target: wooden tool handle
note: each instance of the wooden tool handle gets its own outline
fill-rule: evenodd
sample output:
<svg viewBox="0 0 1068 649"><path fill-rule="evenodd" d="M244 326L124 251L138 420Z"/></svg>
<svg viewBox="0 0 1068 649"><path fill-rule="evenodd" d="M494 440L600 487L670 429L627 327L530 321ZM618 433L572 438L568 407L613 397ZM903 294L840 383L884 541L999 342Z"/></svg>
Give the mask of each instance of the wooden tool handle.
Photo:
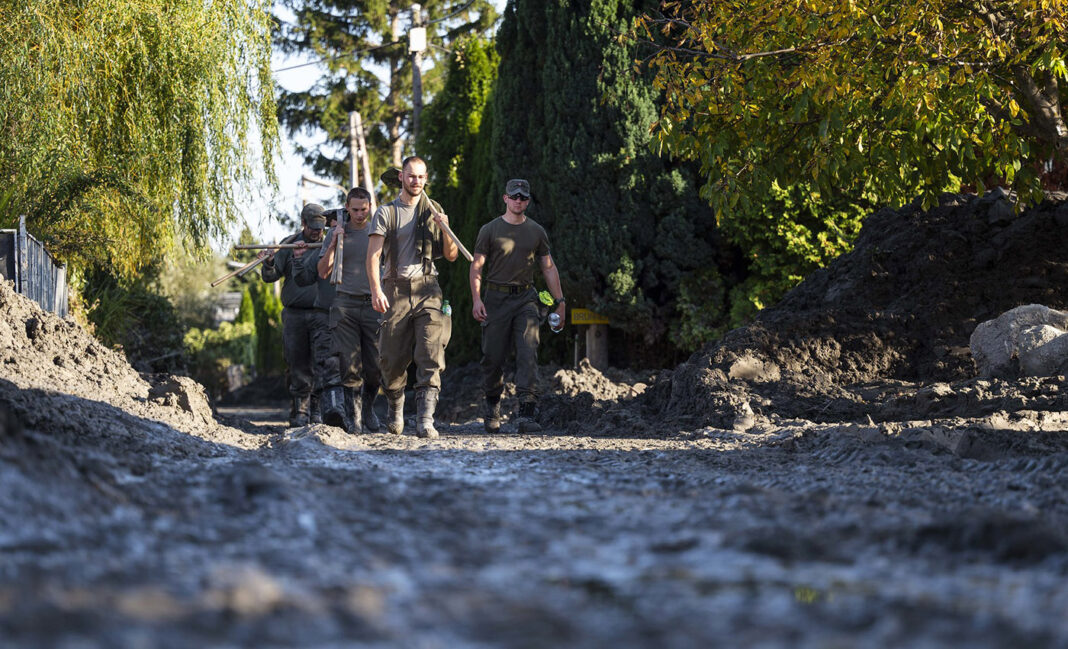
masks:
<svg viewBox="0 0 1068 649"><path fill-rule="evenodd" d="M469 262L473 261L473 256L466 248L457 236L445 222L439 222L438 224L442 229L453 241L458 247L460 251ZM441 216L439 212L434 211L435 215Z"/></svg>
<svg viewBox="0 0 1068 649"><path fill-rule="evenodd" d="M233 271L211 282L211 287L214 287L235 276L239 276L243 275L250 270L261 263L262 263L265 258L258 258L244 266Z"/></svg>

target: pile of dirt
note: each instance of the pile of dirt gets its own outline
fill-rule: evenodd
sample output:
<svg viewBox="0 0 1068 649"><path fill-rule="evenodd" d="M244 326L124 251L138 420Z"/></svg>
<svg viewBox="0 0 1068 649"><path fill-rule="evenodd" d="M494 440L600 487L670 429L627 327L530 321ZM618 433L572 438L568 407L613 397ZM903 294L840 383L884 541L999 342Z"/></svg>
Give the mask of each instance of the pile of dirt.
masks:
<svg viewBox="0 0 1068 649"><path fill-rule="evenodd" d="M643 404L661 415L729 428L751 408L759 416L779 415L820 420L866 417L881 402L864 393L864 384L880 384L879 390L908 392L913 401L918 384L963 382L976 375L967 342L976 325L1019 305L1035 303L1063 310L1068 304L1068 203L1059 194L1020 214L1014 213L1012 197L996 190L984 196L945 194L937 207L925 212L913 204L899 209L884 208L868 217L853 250L805 280L778 304L763 311L753 324L730 332L722 341L704 348L653 387Z"/></svg>
<svg viewBox="0 0 1068 649"><path fill-rule="evenodd" d="M209 437L232 443L244 437L243 432L218 425L203 387L188 377L165 374L139 374L121 352L102 345L71 319L62 319L15 292L10 282L0 282L0 405L16 423L12 428L49 432L49 444L60 446L98 443L108 446L134 440L140 445L184 443L183 436ZM199 444L190 439L191 449Z"/></svg>
<svg viewBox="0 0 1068 649"><path fill-rule="evenodd" d="M610 368L602 372L590 365L587 359L583 359L577 368L541 367L539 371L539 420L543 426L562 432L574 433L580 430L588 434L609 431L620 431L621 422L628 431L632 424L642 426L641 420L635 417L637 397L645 392L649 384L656 380L657 373ZM481 368L476 362L460 366L447 368L442 379L442 388L438 411L443 420L461 423L480 417L484 396ZM502 411L506 416L516 410L517 402L512 373L506 372Z"/></svg>

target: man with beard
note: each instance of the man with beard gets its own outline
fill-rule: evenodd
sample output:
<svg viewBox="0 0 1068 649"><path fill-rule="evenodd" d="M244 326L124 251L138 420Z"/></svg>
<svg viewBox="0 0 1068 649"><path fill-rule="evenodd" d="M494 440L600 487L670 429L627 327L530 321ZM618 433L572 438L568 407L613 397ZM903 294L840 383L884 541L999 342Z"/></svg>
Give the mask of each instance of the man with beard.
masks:
<svg viewBox="0 0 1068 649"><path fill-rule="evenodd" d="M440 375L445 366L444 352L451 326L442 309L443 298L433 260L442 257L454 262L458 255L458 247L440 228L449 222L440 206L428 198L423 191L427 180L426 164L422 159L413 156L404 160L400 175L401 193L393 202L378 207L370 226L370 239L366 264L374 310L386 314L380 336L380 363L389 411L387 425L389 432L400 435L404 430L403 407L408 365L414 361L416 368L416 432L419 437L433 438L439 436L433 421L440 389Z"/></svg>

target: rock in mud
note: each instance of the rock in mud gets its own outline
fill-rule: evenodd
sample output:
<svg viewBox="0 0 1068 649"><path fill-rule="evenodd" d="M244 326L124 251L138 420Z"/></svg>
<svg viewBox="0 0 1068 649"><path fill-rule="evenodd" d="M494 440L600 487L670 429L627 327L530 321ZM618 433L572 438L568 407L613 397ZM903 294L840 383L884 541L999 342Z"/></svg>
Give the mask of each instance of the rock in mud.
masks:
<svg viewBox="0 0 1068 649"><path fill-rule="evenodd" d="M1068 365L1068 337L1064 336L1068 328L1068 314L1039 304L1030 304L1011 309L994 319L983 322L976 327L970 338L969 344L979 375L985 377L1047 376L1063 373Z"/></svg>

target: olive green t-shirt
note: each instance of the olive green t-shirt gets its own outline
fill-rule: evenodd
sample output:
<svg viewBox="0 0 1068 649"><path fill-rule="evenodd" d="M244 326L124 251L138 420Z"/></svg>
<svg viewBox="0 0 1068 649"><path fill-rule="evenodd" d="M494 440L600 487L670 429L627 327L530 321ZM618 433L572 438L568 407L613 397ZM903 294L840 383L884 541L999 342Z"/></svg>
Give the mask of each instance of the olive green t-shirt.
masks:
<svg viewBox="0 0 1068 649"><path fill-rule="evenodd" d="M486 255L485 272L485 280L497 284L522 285L533 284L533 273L537 263L537 257L543 257L550 254L548 236L543 227L528 217L520 225L512 225L499 216L481 227L474 248L474 253Z"/></svg>

